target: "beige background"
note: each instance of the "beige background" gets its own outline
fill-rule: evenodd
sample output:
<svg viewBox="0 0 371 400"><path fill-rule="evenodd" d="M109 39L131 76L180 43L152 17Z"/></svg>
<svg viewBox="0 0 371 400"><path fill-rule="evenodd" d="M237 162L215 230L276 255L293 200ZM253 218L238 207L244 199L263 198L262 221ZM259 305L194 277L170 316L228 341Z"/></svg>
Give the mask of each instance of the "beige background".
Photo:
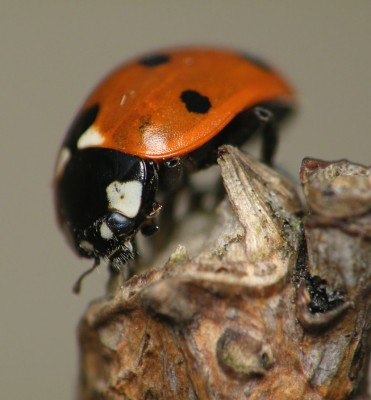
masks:
<svg viewBox="0 0 371 400"><path fill-rule="evenodd" d="M79 318L89 301L103 292L106 275L105 267L85 281L83 294L79 297L71 295L71 287L76 277L91 263L80 260L70 251L54 222L51 187L54 160L63 135L80 103L100 77L122 60L141 52L164 46L195 43L225 45L256 52L277 65L291 80L298 90L301 111L284 132L277 162L296 175L302 158L309 155L327 159L347 158L366 164L370 162L371 136L371 84L370 73L371 1L310 1L252 1L246 0L192 1L166 0L128 1L38 1L8 2L0 0L0 125L2 138L0 165L1 202L0 349L0 386L2 399L72 399L77 372L77 352L75 329Z"/></svg>

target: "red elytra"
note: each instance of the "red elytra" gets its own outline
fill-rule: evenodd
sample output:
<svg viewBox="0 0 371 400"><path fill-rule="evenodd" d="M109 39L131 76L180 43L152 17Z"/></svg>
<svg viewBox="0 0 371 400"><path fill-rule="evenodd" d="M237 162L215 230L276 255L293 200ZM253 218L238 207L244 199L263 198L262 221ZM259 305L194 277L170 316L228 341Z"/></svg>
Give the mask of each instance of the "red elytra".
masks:
<svg viewBox="0 0 371 400"><path fill-rule="evenodd" d="M102 143L91 146L118 150L144 159L161 160L184 155L203 145L216 135L241 111L263 102L278 101L294 103L293 91L283 78L274 71L236 52L209 48L187 48L161 52L154 56L141 58L125 64L114 71L99 84L82 107L82 112L95 104L99 104L100 110L92 127L103 137ZM195 92L208 101L209 106L206 112L192 112L187 109L182 98L183 92Z"/></svg>

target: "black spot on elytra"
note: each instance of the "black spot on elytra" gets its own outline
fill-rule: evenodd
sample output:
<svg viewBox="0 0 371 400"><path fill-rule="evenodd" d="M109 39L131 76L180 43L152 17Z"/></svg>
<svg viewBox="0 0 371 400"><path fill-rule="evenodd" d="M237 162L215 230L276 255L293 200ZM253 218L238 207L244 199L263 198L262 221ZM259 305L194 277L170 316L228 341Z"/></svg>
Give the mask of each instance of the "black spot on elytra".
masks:
<svg viewBox="0 0 371 400"><path fill-rule="evenodd" d="M272 71L272 69L270 65L265 62L265 61L253 54L244 52L245 53L241 53L241 57L249 62L254 64L258 67L266 71Z"/></svg>
<svg viewBox="0 0 371 400"><path fill-rule="evenodd" d="M209 110L211 108L211 104L209 98L206 96L204 96L198 92L194 90L186 90L181 93L180 97L182 101L185 105L188 111L191 112L195 113L206 114Z"/></svg>
<svg viewBox="0 0 371 400"><path fill-rule="evenodd" d="M99 111L99 104L96 104L78 114L70 127L66 136L63 146L72 149L76 149L77 142L81 136L95 121Z"/></svg>
<svg viewBox="0 0 371 400"><path fill-rule="evenodd" d="M155 54L153 55L147 56L138 61L140 62L139 63L144 66L150 67L154 67L169 62L170 58L170 56L166 54Z"/></svg>

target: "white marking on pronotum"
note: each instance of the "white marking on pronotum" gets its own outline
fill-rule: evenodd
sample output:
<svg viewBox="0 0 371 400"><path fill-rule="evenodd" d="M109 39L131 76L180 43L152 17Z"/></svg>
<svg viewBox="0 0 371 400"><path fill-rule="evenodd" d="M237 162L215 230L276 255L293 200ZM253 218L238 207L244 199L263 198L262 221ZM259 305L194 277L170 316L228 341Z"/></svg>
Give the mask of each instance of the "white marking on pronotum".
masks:
<svg viewBox="0 0 371 400"><path fill-rule="evenodd" d="M63 147L60 152L59 155L56 166L56 176L59 177L61 176L67 164L71 157L71 153L69 149L65 147Z"/></svg>
<svg viewBox="0 0 371 400"><path fill-rule="evenodd" d="M113 233L106 223L107 222L103 222L100 227L100 234L102 238L106 240L110 240L113 236Z"/></svg>
<svg viewBox="0 0 371 400"><path fill-rule="evenodd" d="M87 147L92 147L103 144L105 139L104 138L98 130L91 126L82 134L78 140L77 144L77 148L80 149L89 148Z"/></svg>
<svg viewBox="0 0 371 400"><path fill-rule="evenodd" d="M113 181L106 189L107 199L109 208L114 209L126 216L132 218L136 216L140 208L143 188L141 183L138 181L133 181L125 182Z"/></svg>

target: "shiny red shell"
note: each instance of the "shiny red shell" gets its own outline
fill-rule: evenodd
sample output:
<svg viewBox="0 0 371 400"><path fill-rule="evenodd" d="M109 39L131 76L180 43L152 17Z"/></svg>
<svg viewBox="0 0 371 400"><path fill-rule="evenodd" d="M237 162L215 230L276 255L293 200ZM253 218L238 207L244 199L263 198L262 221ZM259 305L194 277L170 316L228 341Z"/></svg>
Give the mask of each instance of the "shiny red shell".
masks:
<svg viewBox="0 0 371 400"><path fill-rule="evenodd" d="M293 92L285 80L274 71L236 52L209 48L186 48L157 53L157 59L162 62L151 62L151 58L141 58L125 64L114 71L99 84L83 105L82 111L99 103L99 112L93 126L103 138L102 143L90 146L114 149L146 159L158 160L181 156L201 146L217 134L241 111L263 102L274 101L293 102ZM184 91L194 91L209 99L210 107L206 113L190 112L180 97ZM152 60L156 60L156 55L152 55Z"/></svg>

